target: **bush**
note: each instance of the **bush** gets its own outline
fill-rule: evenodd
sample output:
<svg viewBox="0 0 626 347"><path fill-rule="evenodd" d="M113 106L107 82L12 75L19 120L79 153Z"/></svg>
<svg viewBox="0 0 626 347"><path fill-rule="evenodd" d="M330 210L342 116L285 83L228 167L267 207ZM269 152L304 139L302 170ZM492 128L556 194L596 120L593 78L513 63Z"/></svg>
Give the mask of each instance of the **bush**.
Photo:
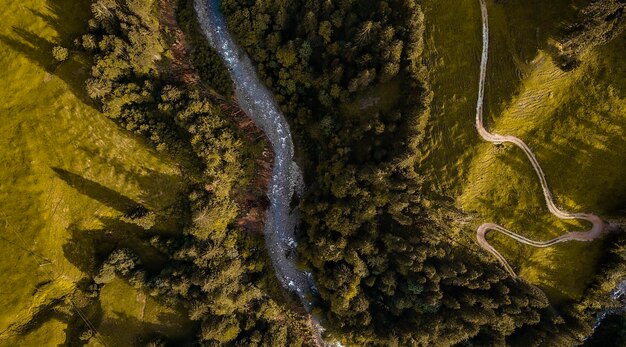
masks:
<svg viewBox="0 0 626 347"><path fill-rule="evenodd" d="M69 52L67 48L60 46L55 46L52 50L52 52L54 59L60 62L66 61L67 60L69 56Z"/></svg>

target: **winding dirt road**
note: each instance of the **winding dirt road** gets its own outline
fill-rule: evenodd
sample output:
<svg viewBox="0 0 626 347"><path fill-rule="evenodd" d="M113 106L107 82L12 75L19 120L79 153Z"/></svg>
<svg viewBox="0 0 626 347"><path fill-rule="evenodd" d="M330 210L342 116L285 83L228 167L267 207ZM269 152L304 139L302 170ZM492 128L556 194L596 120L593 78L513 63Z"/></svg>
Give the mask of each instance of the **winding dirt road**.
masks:
<svg viewBox="0 0 626 347"><path fill-rule="evenodd" d="M574 219L581 220L586 220L592 223L592 228L584 232L569 232L548 241L535 241L524 237L493 223L484 223L477 229L477 238L480 245L495 256L512 276L517 276L506 260L486 239L486 235L491 231L496 231L508 236L521 243L540 248L549 247L558 243L570 241L591 241L601 236L606 226L602 219L593 214L583 213L571 213L556 206L553 196L550 190L544 173L537 159L529 147L518 137L487 132L483 122L483 110L488 54L489 35L488 12L485 0L480 0L482 19L482 28L483 44L480 69L479 89L476 112L476 127L480 135L484 140L496 144L508 142L514 144L524 152L530 161L540 181L548 209L552 214L561 219L570 220Z"/></svg>

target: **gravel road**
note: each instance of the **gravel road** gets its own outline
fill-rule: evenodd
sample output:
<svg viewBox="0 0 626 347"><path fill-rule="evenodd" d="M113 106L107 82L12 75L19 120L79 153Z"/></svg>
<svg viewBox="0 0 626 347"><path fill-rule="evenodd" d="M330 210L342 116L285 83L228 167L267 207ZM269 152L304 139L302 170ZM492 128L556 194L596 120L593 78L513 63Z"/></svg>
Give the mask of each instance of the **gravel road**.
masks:
<svg viewBox="0 0 626 347"><path fill-rule="evenodd" d="M574 241L591 241L601 236L607 227L600 217L593 214L583 213L573 213L560 209L555 203L544 173L537 159L531 149L520 139L514 136L491 133L485 128L483 121L483 108L488 56L489 34L488 13L485 0L480 0L482 19L483 46L482 50L480 70L479 89L476 113L476 127L480 135L484 140L496 144L507 142L512 143L518 147L525 153L532 165L540 181L548 209L557 218L569 220L576 219L589 221L593 225L587 232L569 232L548 241L534 241L524 237L493 223L484 223L477 229L477 238L480 245L495 256L512 276L516 277L515 273L503 256L488 243L485 235L490 231L497 231L510 237L521 243L536 247L545 248L561 242Z"/></svg>

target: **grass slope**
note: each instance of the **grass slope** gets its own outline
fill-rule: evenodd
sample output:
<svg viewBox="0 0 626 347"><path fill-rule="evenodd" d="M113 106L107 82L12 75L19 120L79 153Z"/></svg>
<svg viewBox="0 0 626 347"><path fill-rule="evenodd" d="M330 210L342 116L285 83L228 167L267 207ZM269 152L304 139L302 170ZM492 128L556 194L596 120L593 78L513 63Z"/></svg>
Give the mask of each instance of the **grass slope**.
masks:
<svg viewBox="0 0 626 347"><path fill-rule="evenodd" d="M561 24L572 19L577 6L584 5L585 1L564 1L508 1L501 4L489 3L491 36L487 87L486 124L496 133L517 135L529 144L541 162L559 204L572 211L589 211L608 217L617 215L626 196L626 184L621 177L626 170L625 152L626 110L624 103L624 82L620 80L626 65L618 57L626 52L622 37L588 55L579 69L566 73L559 70L544 51ZM562 222L549 215L534 171L521 151L509 145L496 146L480 141L473 124L481 42L478 1L427 1L426 11L429 22L429 60L434 70L433 83L435 94L430 139L423 165L429 172L435 192L454 197L457 205L473 217L458 236L466 242L474 242L475 229L482 222L493 221L533 239L545 240L572 229L585 229L586 225ZM494 244L509 260L522 277L543 288L555 304L579 298L594 274L602 249L601 240L590 244L570 243L544 250L539 250L518 244L503 237L495 236Z"/></svg>
<svg viewBox="0 0 626 347"><path fill-rule="evenodd" d="M87 71L79 56L61 64L53 62L51 47L59 42L68 47L74 34L81 32L89 13L89 1L59 0L51 1L25 0L7 2L0 14L0 161L0 271L4 276L0 284L0 345L14 345L14 336L39 310L54 300L72 292L76 282L94 268L93 259L98 251L97 240L118 244L126 242L120 235L133 231L117 220L129 205L140 204L157 211L165 209L176 201L176 195L183 188L176 166L156 154L140 141L130 136L100 114L88 103L83 91L83 81ZM64 339L58 333L63 322L52 320L28 328L28 337L19 337L20 345L55 345ZM126 289L122 288L116 296L124 296Z"/></svg>
<svg viewBox="0 0 626 347"><path fill-rule="evenodd" d="M98 330L107 345L118 346L127 345L130 341L145 340L147 336L153 335L157 333L168 337L173 341L181 344L193 336L192 323L185 319L181 319L181 312L175 309L164 306L145 293L132 287L120 279L116 278L102 289L100 299L104 317ZM99 346L102 344L96 339L91 339L88 346ZM121 297L120 293L125 293Z"/></svg>

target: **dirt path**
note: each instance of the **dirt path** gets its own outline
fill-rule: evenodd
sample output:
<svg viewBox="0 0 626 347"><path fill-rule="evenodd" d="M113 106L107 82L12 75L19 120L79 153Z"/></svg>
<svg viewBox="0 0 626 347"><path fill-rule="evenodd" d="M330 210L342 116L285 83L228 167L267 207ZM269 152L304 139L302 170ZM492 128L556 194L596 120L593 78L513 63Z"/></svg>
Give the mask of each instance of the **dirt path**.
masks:
<svg viewBox="0 0 626 347"><path fill-rule="evenodd" d="M524 237L493 223L484 223L477 229L477 238L480 245L495 256L512 276L516 277L515 273L504 257L487 242L486 235L491 231L497 231L521 243L540 248L549 247L558 243L570 241L591 241L603 235L606 226L602 219L593 214L583 213L573 213L560 209L555 203L544 173L532 150L520 139L514 136L497 134L488 132L483 123L483 108L488 56L489 34L488 13L485 0L480 0L482 19L482 27L483 45L481 58L479 88L476 112L476 127L480 135L484 140L496 144L508 142L514 144L524 152L530 161L540 181L548 209L552 214L561 219L570 220L574 219L581 220L586 220L592 223L592 228L584 232L569 232L548 241L535 241Z"/></svg>

